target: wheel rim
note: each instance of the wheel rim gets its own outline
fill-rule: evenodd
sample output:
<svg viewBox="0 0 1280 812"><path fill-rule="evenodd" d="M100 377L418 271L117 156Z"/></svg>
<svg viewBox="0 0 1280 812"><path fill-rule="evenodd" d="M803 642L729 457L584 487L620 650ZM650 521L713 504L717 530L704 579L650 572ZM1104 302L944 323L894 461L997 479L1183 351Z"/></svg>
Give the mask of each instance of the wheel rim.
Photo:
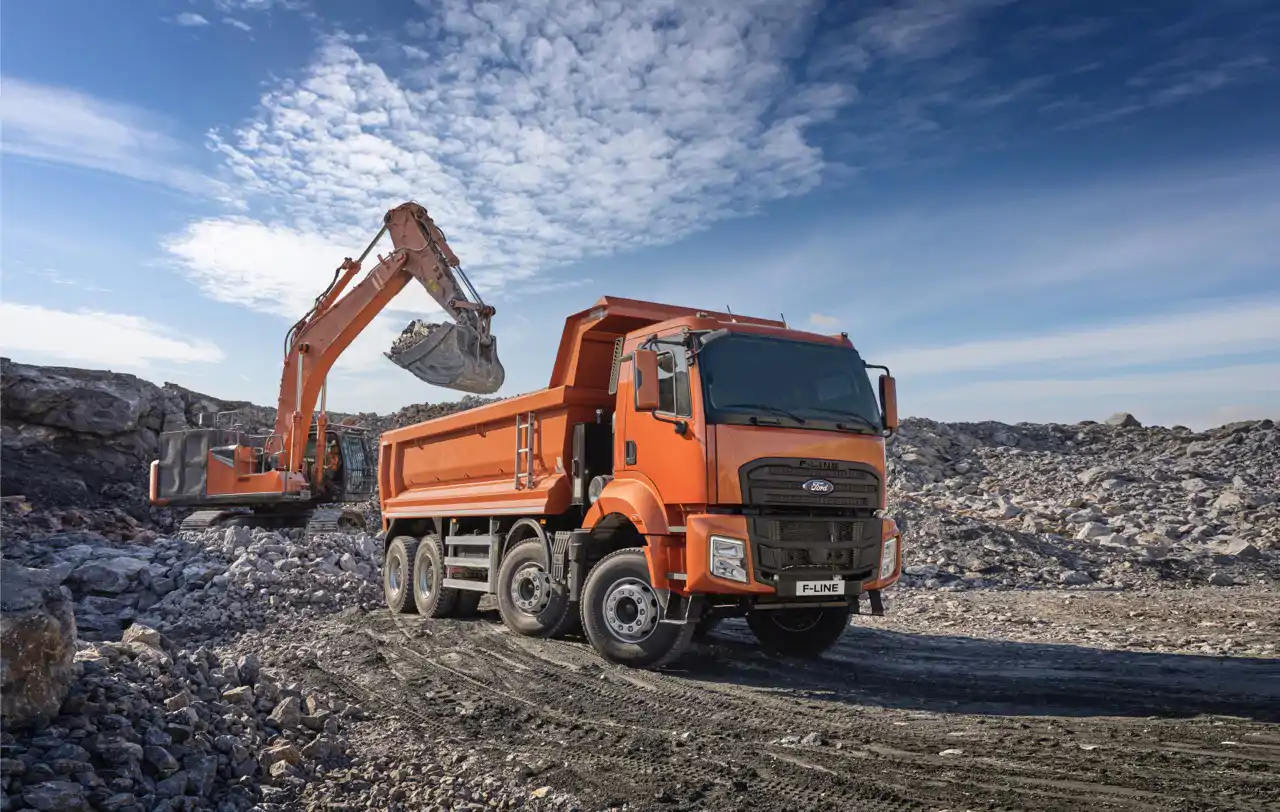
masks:
<svg viewBox="0 0 1280 812"><path fill-rule="evenodd" d="M420 562L418 571L416 575L417 593L423 597L428 597L431 593L433 577L433 571L432 566L429 560L424 559Z"/></svg>
<svg viewBox="0 0 1280 812"><path fill-rule="evenodd" d="M604 598L604 612L606 624L611 634L625 642L634 643L647 639L657 627L660 609L656 594L648 584L638 579L629 577L618 580L611 585Z"/></svg>
<svg viewBox="0 0 1280 812"><path fill-rule="evenodd" d="M393 593L398 593L401 588L402 566L399 556L393 556L388 562L387 576L390 589Z"/></svg>
<svg viewBox="0 0 1280 812"><path fill-rule="evenodd" d="M513 604L523 613L536 616L544 611L551 602L551 584L549 576L537 564L529 564L517 572L513 578L509 590Z"/></svg>

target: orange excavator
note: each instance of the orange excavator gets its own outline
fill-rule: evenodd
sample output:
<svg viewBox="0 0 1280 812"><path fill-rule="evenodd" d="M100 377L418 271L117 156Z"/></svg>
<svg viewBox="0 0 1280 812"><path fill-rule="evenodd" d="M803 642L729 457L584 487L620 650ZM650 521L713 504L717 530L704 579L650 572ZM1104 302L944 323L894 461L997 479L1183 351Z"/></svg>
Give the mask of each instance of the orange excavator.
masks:
<svg viewBox="0 0 1280 812"><path fill-rule="evenodd" d="M426 383L476 394L494 394L506 377L489 327L495 308L484 303L461 269L459 260L423 206L409 201L387 212L381 229L358 259L345 258L311 308L287 333L274 431L256 436L246 431L235 412L216 415L212 425L161 434L159 458L150 464L149 493L152 505L198 509L183 520L183 530L234 525L307 528L309 533L364 527L363 513L349 506L372 498L376 479L376 437L350 420L331 426L326 412L327 376L338 357L411 280L419 281L455 322L439 324L413 323L385 356ZM388 233L395 248L347 290L378 242Z"/></svg>

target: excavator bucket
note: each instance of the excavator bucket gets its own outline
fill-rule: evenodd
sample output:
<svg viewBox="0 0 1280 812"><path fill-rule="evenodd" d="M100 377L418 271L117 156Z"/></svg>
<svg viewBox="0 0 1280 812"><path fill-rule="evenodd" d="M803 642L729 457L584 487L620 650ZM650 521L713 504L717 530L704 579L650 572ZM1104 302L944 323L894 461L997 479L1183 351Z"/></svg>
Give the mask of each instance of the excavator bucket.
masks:
<svg viewBox="0 0 1280 812"><path fill-rule="evenodd" d="M491 336L486 347L476 329L464 324L435 324L414 320L405 330L386 355L391 361L426 383L455 390L484 395L495 393L504 383L505 371L497 356L496 337Z"/></svg>

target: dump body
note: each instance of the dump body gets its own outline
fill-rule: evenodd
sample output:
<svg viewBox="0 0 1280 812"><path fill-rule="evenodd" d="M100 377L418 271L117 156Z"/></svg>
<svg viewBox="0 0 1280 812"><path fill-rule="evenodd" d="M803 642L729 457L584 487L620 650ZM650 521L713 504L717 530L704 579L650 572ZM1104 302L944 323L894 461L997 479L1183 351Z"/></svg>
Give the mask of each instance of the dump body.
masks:
<svg viewBox="0 0 1280 812"><path fill-rule="evenodd" d="M565 386L518 396L445 417L384 433L381 438L379 478L384 524L398 517L447 516L537 516L562 513L570 507L572 489L568 469L572 456L572 424L596 422L597 410L606 416L614 399L602 390ZM531 419L536 423L530 452L517 452L528 444L517 436Z"/></svg>
<svg viewBox="0 0 1280 812"><path fill-rule="evenodd" d="M818 651L840 632L837 615L856 610L864 595L879 614L880 592L900 577L899 528L885 516L885 432L896 428L896 400L887 370L874 393L864 363L845 334L831 336L790 329L781 322L605 297L595 307L567 318L548 388L382 434L379 448L378 481L388 552L384 583L392 607L418 606L434 616L453 611L460 592L496 593L504 619L519 633L554 635L581 601L587 635L606 658L635 665L662 662L661 634L725 614L745 613L761 640L806 641L807 650ZM826 621L774 627L795 612L817 612ZM407 599L405 581L412 574L424 591Z"/></svg>

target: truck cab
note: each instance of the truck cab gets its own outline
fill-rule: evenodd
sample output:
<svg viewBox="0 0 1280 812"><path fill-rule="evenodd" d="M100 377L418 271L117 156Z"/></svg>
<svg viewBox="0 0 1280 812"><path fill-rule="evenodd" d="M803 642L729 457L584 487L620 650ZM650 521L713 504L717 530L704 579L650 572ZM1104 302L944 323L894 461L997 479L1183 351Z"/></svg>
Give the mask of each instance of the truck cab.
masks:
<svg viewBox="0 0 1280 812"><path fill-rule="evenodd" d="M888 370L866 363L846 335L826 335L792 329L779 322L610 298L568 320L549 389L383 435L379 466L389 540L388 565L412 572L443 570L437 590L481 590L496 594L505 621L519 633L559 634L579 616L588 638L606 660L657 668L724 617L743 616L765 648L792 655L816 655L835 644L865 600L874 614L884 611L880 593L900 577L900 533L885 511L885 439L897 426L895 383ZM393 548L401 531L415 549L415 565ZM437 605L428 584L420 596L431 614ZM469 542L497 551L466 558ZM426 530L414 517L440 516ZM502 446L515 451L503 464L497 455ZM874 386L868 370L883 370ZM400 594L387 582L392 605Z"/></svg>

